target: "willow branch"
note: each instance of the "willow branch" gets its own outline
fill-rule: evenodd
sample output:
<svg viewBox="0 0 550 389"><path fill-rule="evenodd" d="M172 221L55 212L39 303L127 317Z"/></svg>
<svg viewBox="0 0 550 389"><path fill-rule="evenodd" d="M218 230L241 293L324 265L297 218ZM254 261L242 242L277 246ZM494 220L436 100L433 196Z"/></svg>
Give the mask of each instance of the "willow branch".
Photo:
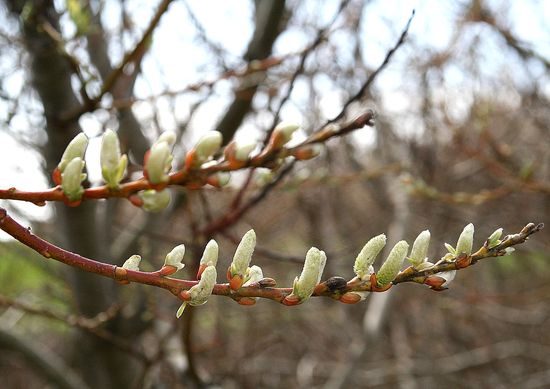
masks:
<svg viewBox="0 0 550 389"><path fill-rule="evenodd" d="M368 109L365 113L350 121L341 125L332 125L313 134L297 145L291 148L283 147L276 149L270 149L268 145L261 153L239 164L235 164L223 159L212 165L190 169L183 169L169 174L168 186L179 186L195 188L206 185L208 177L216 173L233 171L256 167L273 168L279 162L297 153L311 144L323 143L332 138L342 136L352 131L368 126L374 126L375 112ZM158 185L152 185L144 177L121 185L117 190L111 189L105 185L86 189L83 194L81 200L87 200L113 198L128 198L132 195L142 190L153 189L160 189ZM0 189L0 199L25 201L34 203L39 206L45 205L46 201L61 201L69 203L60 186L41 191L22 191L13 187L8 189Z"/></svg>
<svg viewBox="0 0 550 389"><path fill-rule="evenodd" d="M22 243L46 258L55 260L76 268L112 279L126 285L131 282L149 285L165 289L181 299L181 293L196 285L197 281L178 279L161 275L162 271L147 272L131 270L87 258L63 249L35 235L28 229L18 223L8 215L6 209L0 208L0 228ZM487 243L471 256L464 255L451 259L441 260L429 268L421 271L410 267L399 273L395 278L392 283L383 288L378 288L374 274L370 280L353 279L348 281L341 277L332 277L316 286L313 295L340 299L346 292L360 292L364 291L379 292L385 291L395 284L410 282L425 284L432 286L430 276L443 272L467 268L484 259L502 256L507 253L506 249L525 242L529 236L539 231L544 227L543 223L536 225L530 222L519 233L506 236L501 243L489 249ZM272 300L285 304L285 298L292 293L292 288L282 288L274 287L276 281L266 278L246 287L242 287L235 291L231 289L228 283L216 284L211 294L232 298L239 303L244 298L258 297Z"/></svg>

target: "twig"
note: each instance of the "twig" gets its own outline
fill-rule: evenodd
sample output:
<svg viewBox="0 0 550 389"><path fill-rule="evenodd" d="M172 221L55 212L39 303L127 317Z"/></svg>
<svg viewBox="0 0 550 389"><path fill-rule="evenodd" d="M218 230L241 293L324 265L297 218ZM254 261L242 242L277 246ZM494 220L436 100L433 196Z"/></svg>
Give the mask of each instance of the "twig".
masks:
<svg viewBox="0 0 550 389"><path fill-rule="evenodd" d="M37 315L63 322L68 325L88 330L94 329L100 326L107 321L111 319L118 313L119 309L118 305L113 305L105 311L98 314L95 317L91 318L75 315L65 315L42 307L38 307L10 298L6 296L0 295L0 306L8 306L25 312L30 314Z"/></svg>
<svg viewBox="0 0 550 389"><path fill-rule="evenodd" d="M292 169L294 165L294 161L285 166L279 173L276 178L263 187L261 191L259 192L244 205L237 209L230 210L230 212L210 224L201 231L202 234L206 236L210 236L218 232L224 231L239 220L248 211L263 200L268 194Z"/></svg>
<svg viewBox="0 0 550 389"><path fill-rule="evenodd" d="M31 233L29 229L25 228L10 217L5 209L0 208L0 228L25 245L34 250L46 258L50 258L79 269L115 280L123 284L132 282L159 287L167 290L179 298L182 291L188 290L198 282L162 276L161 271L147 272L129 270L111 264L99 262L76 254L58 247ZM470 256L462 255L452 260L440 261L430 268L420 271L410 267L404 270L397 275L392 284L411 282L425 284L429 276L442 272L463 269L472 265L483 259L502 256L506 254L506 248L525 242L529 236L539 231L544 227L543 223L536 225L530 222L517 234L506 236L501 243L490 249L486 245ZM261 281L233 292L228 283L216 284L213 290L214 295L229 297L237 301L244 297L260 297L284 303L287 296L291 294L293 288L286 288L266 287ZM348 282L340 277L332 277L318 285L315 289L314 296L323 296L338 299L347 292L362 291L380 292L387 290L391 286L381 289L374 283L375 277L370 280L362 280L354 279Z"/></svg>
<svg viewBox="0 0 550 389"><path fill-rule="evenodd" d="M349 5L350 0L343 0L340 4L338 9L329 23L325 27L318 30L315 38L311 44L304 50L300 58L299 65L293 73L291 77L287 91L285 95L281 100L274 114L271 128L266 132L265 143L267 143L279 120L281 110L290 97L297 79L304 71L306 61L309 56L321 43L325 41L327 33L345 8Z"/></svg>
<svg viewBox="0 0 550 389"><path fill-rule="evenodd" d="M359 100L365 93L374 81L378 75L388 64L390 60L395 53L404 42L407 36L410 25L415 14L415 10L413 10L411 15L397 42L392 49L388 51L384 60L380 66L369 76L357 93L348 99L344 105L340 113L333 118L329 120L325 123L325 126L334 123L344 117L347 109L353 102Z"/></svg>
<svg viewBox="0 0 550 389"><path fill-rule="evenodd" d="M36 307L10 298L9 297L0 295L0 306L8 306L25 312L30 314L37 315L64 323L69 326L74 327L87 332L103 340L112 344L133 357L143 362L147 362L147 358L145 354L136 349L133 345L103 329L98 327L115 316L119 312L119 307L115 305L91 318L74 315L66 315L49 310L50 309Z"/></svg>
<svg viewBox="0 0 550 389"><path fill-rule="evenodd" d="M113 70L105 80L98 95L86 102L75 111L69 112L63 115L63 119L69 121L77 118L84 113L96 108L106 93L110 92L115 85L119 78L123 73L126 66L142 55L142 52L149 41L161 18L167 10L169 5L174 0L163 0L158 7L149 24L139 41L130 52L126 53L122 61L117 68Z"/></svg>
<svg viewBox="0 0 550 389"><path fill-rule="evenodd" d="M247 161L236 165L222 159L215 164L190 170L183 169L169 174L169 181L167 185L187 186L195 188L206 184L209 176L216 173L240 170L252 167L273 167L274 162L293 155L303 148L312 144L324 142L331 138L341 136L365 126L374 126L374 111L368 110L363 114L353 120L340 126L332 126L313 134L298 145L291 148L269 149L251 158ZM142 190L153 189L159 189L151 185L144 177L133 181L121 184L118 190L112 190L106 186L102 186L86 189L83 194L81 200L113 198L128 198L132 195ZM39 206L45 205L45 201L61 201L68 202L60 186L41 191L31 192L18 190L14 187L7 189L0 189L0 199L26 201L31 202Z"/></svg>

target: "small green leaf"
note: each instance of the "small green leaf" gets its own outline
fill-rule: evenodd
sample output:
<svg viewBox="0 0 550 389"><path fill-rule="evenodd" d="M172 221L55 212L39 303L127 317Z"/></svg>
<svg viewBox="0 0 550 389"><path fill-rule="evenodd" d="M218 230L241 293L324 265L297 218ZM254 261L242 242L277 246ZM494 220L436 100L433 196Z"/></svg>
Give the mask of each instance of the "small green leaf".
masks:
<svg viewBox="0 0 550 389"><path fill-rule="evenodd" d="M447 243L444 243L445 247L448 251L450 254L455 255L456 255L456 251L454 247L451 245Z"/></svg>
<svg viewBox="0 0 550 389"><path fill-rule="evenodd" d="M176 313L176 317L179 319L182 315L187 305L187 302L183 302L178 309Z"/></svg>

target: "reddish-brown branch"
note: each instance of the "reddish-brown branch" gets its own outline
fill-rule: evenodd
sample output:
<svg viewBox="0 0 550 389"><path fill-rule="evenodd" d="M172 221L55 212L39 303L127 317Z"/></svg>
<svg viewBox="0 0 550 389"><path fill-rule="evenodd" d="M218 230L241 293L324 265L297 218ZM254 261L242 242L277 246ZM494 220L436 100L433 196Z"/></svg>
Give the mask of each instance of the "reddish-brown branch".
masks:
<svg viewBox="0 0 550 389"><path fill-rule="evenodd" d="M240 170L253 167L272 167L276 161L292 155L297 151L312 144L325 142L331 138L342 136L352 131L368 126L373 126L375 114L373 110L369 110L355 119L341 125L332 125L313 134L295 147L290 148L268 149L240 164L235 164L222 159L217 164L190 170L184 169L171 173L167 185L174 185L195 188L203 186L207 183L207 179L210 175L220 172L226 172ZM85 189L81 200L116 198L128 198L139 191L149 189L159 189L158 186L151 185L144 177L137 180L121 184L118 190L113 190L103 186ZM42 191L29 192L19 190L15 188L0 189L0 199L26 201L31 202L39 206L44 205L46 201L61 201L69 203L59 186ZM68 204L78 206L79 202Z"/></svg>
<svg viewBox="0 0 550 389"><path fill-rule="evenodd" d="M29 228L25 228L10 217L5 209L0 208L0 228L19 241L37 252L46 258L50 258L79 269L113 279L123 284L132 282L159 287L167 290L180 298L180 293L191 288L198 281L183 280L162 276L161 271L147 272L128 270L114 265L96 261L65 250L48 242L32 233ZM502 256L506 254L506 248L525 242L529 236L543 229L543 223L537 225L530 223L517 234L509 235L503 239L502 243L490 249L485 245L475 253L470 256L462 256L449 261L440 261L430 268L422 271L409 267L398 274L391 284L396 284L405 282L426 283L428 277L441 272L464 269L485 258ZM292 293L292 288L279 288L273 287L274 281L266 278L269 282L260 282L233 291L227 283L215 285L213 294L232 298L238 302L242 299L257 297L269 299L283 303L289 303L284 299ZM368 280L360 280L356 278L348 282L340 277L332 277L315 287L314 296L322 296L340 299L348 292L368 291L379 292L387 290L392 285L382 288L377 288L375 277Z"/></svg>

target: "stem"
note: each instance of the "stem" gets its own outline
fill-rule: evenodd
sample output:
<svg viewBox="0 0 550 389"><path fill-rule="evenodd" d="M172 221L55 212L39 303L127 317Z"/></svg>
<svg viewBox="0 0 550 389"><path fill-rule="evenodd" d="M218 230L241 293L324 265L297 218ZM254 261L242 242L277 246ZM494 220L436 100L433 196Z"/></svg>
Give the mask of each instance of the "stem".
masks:
<svg viewBox="0 0 550 389"><path fill-rule="evenodd" d="M128 270L118 266L90 259L60 248L33 234L29 228L25 228L10 217L5 209L0 207L0 228L22 243L46 258L50 258L79 269L115 280L124 284L132 282L154 286L168 290L179 298L182 291L187 290L196 285L197 281L178 279L162 276L160 271L147 272ZM545 226L541 223L537 225L529 223L517 234L509 235L498 245L489 250L485 245L475 253L470 256L464 256L456 258L451 261L440 261L430 268L422 271L410 267L400 272L392 282L394 284L409 282L424 284L428 276L447 271L463 269L472 265L483 259L506 255L506 248L525 242L529 236L539 231ZM244 297L256 297L274 300L280 303L284 303L286 297L292 293L292 288L265 287L260 282L241 288L236 291L231 290L228 283L216 284L211 294L229 297L237 301ZM313 295L338 299L348 292L357 292L361 291L382 292L390 288L378 288L375 281L354 279L348 282L340 277L331 277L317 286Z"/></svg>

